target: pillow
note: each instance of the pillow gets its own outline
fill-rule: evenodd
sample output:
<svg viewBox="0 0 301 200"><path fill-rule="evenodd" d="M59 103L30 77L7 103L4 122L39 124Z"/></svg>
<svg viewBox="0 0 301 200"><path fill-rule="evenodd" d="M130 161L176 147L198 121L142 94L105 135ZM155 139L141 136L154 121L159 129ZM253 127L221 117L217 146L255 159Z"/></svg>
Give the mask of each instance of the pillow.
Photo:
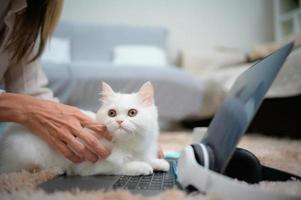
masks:
<svg viewBox="0 0 301 200"><path fill-rule="evenodd" d="M66 38L58 38L54 37L53 39L52 37L45 49L41 58L42 62L65 63L69 63L71 62L70 49L70 40Z"/></svg>
<svg viewBox="0 0 301 200"><path fill-rule="evenodd" d="M120 65L138 65L144 67L160 67L167 66L167 61L165 52L161 48L149 45L120 45L115 47L113 50L113 64Z"/></svg>

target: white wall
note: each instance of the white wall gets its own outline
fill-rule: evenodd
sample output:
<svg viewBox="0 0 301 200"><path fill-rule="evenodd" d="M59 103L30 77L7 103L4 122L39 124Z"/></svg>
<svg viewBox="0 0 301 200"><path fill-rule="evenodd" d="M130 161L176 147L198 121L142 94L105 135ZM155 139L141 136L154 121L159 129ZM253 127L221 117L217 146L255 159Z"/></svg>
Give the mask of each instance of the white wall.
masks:
<svg viewBox="0 0 301 200"><path fill-rule="evenodd" d="M182 49L204 49L222 45L230 47L236 47L245 50L247 50L257 44L273 40L272 0L181 0L65 0L64 11L63 9L62 19L85 21L90 21L104 23L139 25L163 26L168 28L171 35L170 42L172 47L176 47Z"/></svg>

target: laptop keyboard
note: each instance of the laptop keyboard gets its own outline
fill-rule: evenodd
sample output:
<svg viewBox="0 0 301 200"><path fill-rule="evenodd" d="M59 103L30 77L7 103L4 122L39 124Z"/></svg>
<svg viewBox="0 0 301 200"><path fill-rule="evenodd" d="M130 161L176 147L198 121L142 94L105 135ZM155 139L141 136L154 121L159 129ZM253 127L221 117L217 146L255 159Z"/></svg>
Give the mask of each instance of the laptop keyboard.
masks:
<svg viewBox="0 0 301 200"><path fill-rule="evenodd" d="M120 189L141 190L164 190L170 188L171 188L175 185L176 179L175 173L174 170L174 165L173 161L169 161L170 165L170 170L167 172L156 171L152 174L150 175L138 176L120 176L120 178L113 184L113 188L116 189Z"/></svg>

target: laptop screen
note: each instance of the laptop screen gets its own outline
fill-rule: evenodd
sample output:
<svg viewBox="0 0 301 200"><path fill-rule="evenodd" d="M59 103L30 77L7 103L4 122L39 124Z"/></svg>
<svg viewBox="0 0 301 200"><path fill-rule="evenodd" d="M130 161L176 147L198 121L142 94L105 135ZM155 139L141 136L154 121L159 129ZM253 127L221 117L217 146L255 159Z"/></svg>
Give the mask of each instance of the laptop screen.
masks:
<svg viewBox="0 0 301 200"><path fill-rule="evenodd" d="M237 144L242 136L245 132L262 102L264 97L278 73L288 55L293 47L293 43L290 43L257 63L248 69L238 77L225 99L219 110L218 110L208 128L207 135L201 142L208 145L212 148L216 160L215 166L219 172L223 172L234 151Z"/></svg>

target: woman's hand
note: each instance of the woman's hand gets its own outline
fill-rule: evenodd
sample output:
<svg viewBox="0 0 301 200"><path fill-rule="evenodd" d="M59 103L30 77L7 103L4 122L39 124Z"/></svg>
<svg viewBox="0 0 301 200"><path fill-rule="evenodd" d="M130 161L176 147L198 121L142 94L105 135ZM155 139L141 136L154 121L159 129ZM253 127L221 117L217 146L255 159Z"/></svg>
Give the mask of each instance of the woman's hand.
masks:
<svg viewBox="0 0 301 200"><path fill-rule="evenodd" d="M15 98L10 101L17 107L15 107L18 111L19 115L17 120L9 120L12 121L18 122L26 126L36 134L42 137L48 144L61 153L70 160L76 163L86 160L93 162L96 162L99 158L104 159L110 154L110 150L105 147L98 141L97 137L103 137L111 141L112 137L111 134L107 132L105 127L100 124L94 122L77 108L54 102L45 100L40 100L29 96L9 94L5 94L1 96L14 95ZM91 132L84 128L92 130ZM18 103L22 105L16 105Z"/></svg>
<svg viewBox="0 0 301 200"><path fill-rule="evenodd" d="M106 148L98 141L97 136L82 128L89 128L110 141L113 137L106 131L105 127L92 121L93 120L82 113L77 108L48 101L39 101L37 105L32 105L30 104L26 106L26 116L25 125L29 127L30 129L43 138L52 146L67 158L76 163L84 160L88 160L95 163L100 158L106 158L110 153L109 149Z"/></svg>

